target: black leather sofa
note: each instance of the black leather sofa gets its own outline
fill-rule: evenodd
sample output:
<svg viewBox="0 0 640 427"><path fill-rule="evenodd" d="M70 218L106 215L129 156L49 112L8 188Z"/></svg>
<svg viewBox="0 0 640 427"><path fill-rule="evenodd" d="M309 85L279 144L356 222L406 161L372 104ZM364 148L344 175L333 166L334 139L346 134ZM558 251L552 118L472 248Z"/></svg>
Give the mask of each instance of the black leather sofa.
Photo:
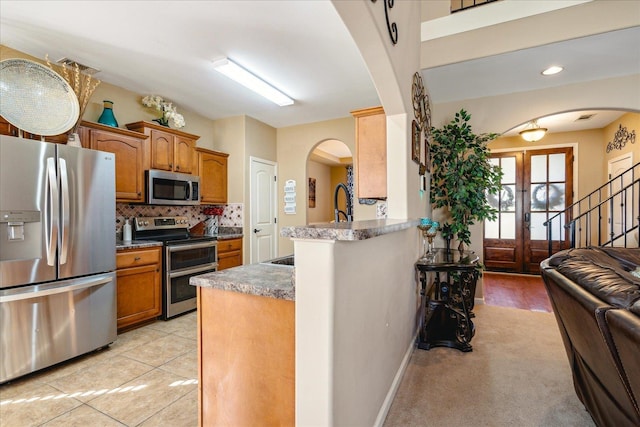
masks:
<svg viewBox="0 0 640 427"><path fill-rule="evenodd" d="M541 271L561 334L572 371L575 392L598 426L640 426L640 279L637 275L640 267L640 249L629 248L592 247L561 251L541 263Z"/></svg>

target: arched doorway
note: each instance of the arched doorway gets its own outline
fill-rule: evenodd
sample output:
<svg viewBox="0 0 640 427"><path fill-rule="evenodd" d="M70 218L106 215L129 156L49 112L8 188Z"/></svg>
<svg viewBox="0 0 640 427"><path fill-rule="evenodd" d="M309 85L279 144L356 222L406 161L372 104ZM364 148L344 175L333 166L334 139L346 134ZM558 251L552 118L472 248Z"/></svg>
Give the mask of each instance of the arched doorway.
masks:
<svg viewBox="0 0 640 427"><path fill-rule="evenodd" d="M339 183L344 183L347 187L351 196L351 206L353 206L353 174L348 172L353 166L353 158L351 150L344 142L334 139L328 139L317 144L309 154L306 167L307 175L307 224L324 223L334 221L334 198L335 190ZM338 208L346 213L346 198L344 192L338 192Z"/></svg>

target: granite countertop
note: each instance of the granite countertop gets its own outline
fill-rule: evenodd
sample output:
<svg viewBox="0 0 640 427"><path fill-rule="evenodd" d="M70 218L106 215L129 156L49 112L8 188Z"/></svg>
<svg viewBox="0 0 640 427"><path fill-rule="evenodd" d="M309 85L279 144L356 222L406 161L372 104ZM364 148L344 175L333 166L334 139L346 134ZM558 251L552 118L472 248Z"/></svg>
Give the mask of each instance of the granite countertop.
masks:
<svg viewBox="0 0 640 427"><path fill-rule="evenodd" d="M253 295L262 296L295 301L295 288L293 283L294 273L294 268L276 265L250 264L192 277L190 279L190 284L194 286L207 287L223 290L231 291Z"/></svg>
<svg viewBox="0 0 640 427"><path fill-rule="evenodd" d="M243 237L243 233L222 233L224 234L219 234L215 237L217 237L217 240L227 240L231 239L242 238Z"/></svg>
<svg viewBox="0 0 640 427"><path fill-rule="evenodd" d="M279 265L251 264L192 277L189 281L191 285L238 292L254 295L290 300L295 300L294 272L295 268ZM363 240L417 226L421 222L417 220L401 220L383 219L377 220L317 224L307 226L289 227L283 227L280 235L284 237L327 240L335 240L352 241Z"/></svg>
<svg viewBox="0 0 640 427"><path fill-rule="evenodd" d="M125 242L117 239L116 244L116 250L136 249L141 248L153 247L162 246L162 242L158 241L142 240L133 240L129 242Z"/></svg>
<svg viewBox="0 0 640 427"><path fill-rule="evenodd" d="M372 220L318 224L303 226L295 226L283 227L280 234L283 237L325 240L356 241L363 240L417 226L421 222L417 219L411 220L379 219L381 220Z"/></svg>
<svg viewBox="0 0 640 427"><path fill-rule="evenodd" d="M116 251L121 250L142 248L149 247L161 246L164 244L160 241L146 240L133 240L130 242L125 242L121 240L117 239L116 242ZM238 232L230 232L228 233L223 233L211 237L215 237L219 240L226 240L238 238L242 238L244 233Z"/></svg>

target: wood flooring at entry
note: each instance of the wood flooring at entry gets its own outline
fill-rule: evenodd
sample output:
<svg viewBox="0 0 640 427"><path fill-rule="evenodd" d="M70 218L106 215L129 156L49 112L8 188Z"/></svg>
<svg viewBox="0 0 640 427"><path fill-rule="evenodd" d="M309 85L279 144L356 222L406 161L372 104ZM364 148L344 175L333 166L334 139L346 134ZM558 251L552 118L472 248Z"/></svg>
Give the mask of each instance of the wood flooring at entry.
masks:
<svg viewBox="0 0 640 427"><path fill-rule="evenodd" d="M542 278L538 275L532 275L501 273L483 271L483 289L485 304L490 305L523 309L533 311L548 312L552 312L550 301L546 292Z"/></svg>

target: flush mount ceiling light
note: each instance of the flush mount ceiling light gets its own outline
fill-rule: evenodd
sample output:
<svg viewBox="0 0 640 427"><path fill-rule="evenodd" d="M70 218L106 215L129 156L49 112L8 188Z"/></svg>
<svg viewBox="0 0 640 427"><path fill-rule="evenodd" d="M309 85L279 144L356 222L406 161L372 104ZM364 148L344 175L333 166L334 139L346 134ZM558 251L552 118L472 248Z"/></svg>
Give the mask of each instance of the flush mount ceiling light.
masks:
<svg viewBox="0 0 640 427"><path fill-rule="evenodd" d="M290 98L286 95L248 71L238 65L227 58L223 58L213 62L213 65L216 70L246 87L280 106L285 106L294 104L294 100Z"/></svg>
<svg viewBox="0 0 640 427"><path fill-rule="evenodd" d="M527 124L527 128L519 133L523 139L529 142L536 142L544 137L548 129L539 127L536 119Z"/></svg>
<svg viewBox="0 0 640 427"><path fill-rule="evenodd" d="M554 65L542 71L541 74L547 76L556 74L562 71L563 71L563 67Z"/></svg>

